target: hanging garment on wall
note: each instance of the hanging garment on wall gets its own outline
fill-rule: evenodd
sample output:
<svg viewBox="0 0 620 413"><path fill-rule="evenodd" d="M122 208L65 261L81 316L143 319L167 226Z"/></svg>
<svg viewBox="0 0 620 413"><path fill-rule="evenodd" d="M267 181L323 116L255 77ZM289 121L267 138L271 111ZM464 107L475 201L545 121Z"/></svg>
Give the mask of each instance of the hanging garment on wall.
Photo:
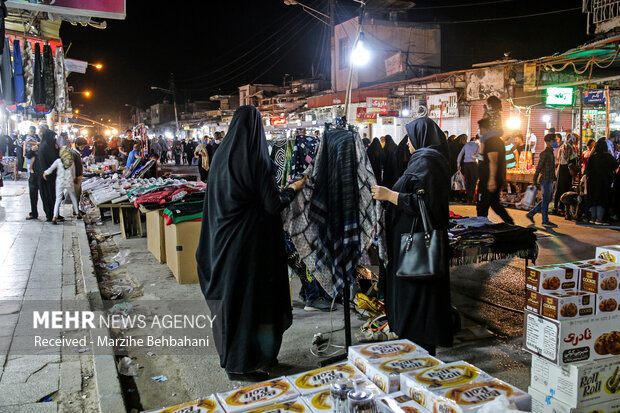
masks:
<svg viewBox="0 0 620 413"><path fill-rule="evenodd" d="M19 40L15 39L13 43L13 55L14 77L15 102L19 104L23 103L25 94L24 91L24 75L23 71L22 60L21 45Z"/></svg>
<svg viewBox="0 0 620 413"><path fill-rule="evenodd" d="M8 11L6 6L5 4L6 0L0 0L0 34L1 38L5 38L5 31L6 27L5 23L5 19L8 15ZM4 49L5 45L4 44L0 44L0 54L4 53Z"/></svg>
<svg viewBox="0 0 620 413"><path fill-rule="evenodd" d="M361 139L357 133L341 129L328 129L319 145L316 156L307 170L308 178L305 186L295 198L284 214L285 230L289 232L300 256L310 271L325 290L337 293L343 288L345 277L352 277L356 266L363 252L371 246L377 237L379 256L387 264L386 257L383 208L381 203L373 200L370 187L377 183Z"/></svg>
<svg viewBox="0 0 620 413"><path fill-rule="evenodd" d="M39 43L35 43L34 52L34 58L33 81L33 94L32 101L33 105L44 105L44 92L43 88L42 67L42 61L40 45Z"/></svg>
<svg viewBox="0 0 620 413"><path fill-rule="evenodd" d="M294 148L295 140L288 140L285 149L283 172L282 180L279 187L283 188L289 185L292 166L293 148Z"/></svg>
<svg viewBox="0 0 620 413"><path fill-rule="evenodd" d="M55 72L56 92L55 97L56 105L56 109L60 112L67 111L67 84L65 72L65 66L64 55L62 47L58 46L56 49Z"/></svg>
<svg viewBox="0 0 620 413"><path fill-rule="evenodd" d="M43 74L44 104L45 110L53 109L55 105L55 80L54 63L51 46L49 44L45 44L43 50Z"/></svg>
<svg viewBox="0 0 620 413"><path fill-rule="evenodd" d="M295 180L296 175L301 175L306 169L315 156L319 142L317 138L310 136L301 135L296 138L293 149L291 165L291 170L289 179L290 181Z"/></svg>
<svg viewBox="0 0 620 413"><path fill-rule="evenodd" d="M286 150L287 144L287 140L279 140L274 142L273 147L271 151L270 157L276 164L277 168L274 172L275 179L278 184L282 182Z"/></svg>
<svg viewBox="0 0 620 413"><path fill-rule="evenodd" d="M23 107L28 107L32 105L33 94L34 78L33 55L31 43L24 39L23 61L22 59L23 66L24 92L24 96L22 104Z"/></svg>
<svg viewBox="0 0 620 413"><path fill-rule="evenodd" d="M13 105L15 102L14 86L12 62L11 61L11 52L8 38L4 38L4 51L1 57L1 69L0 74L2 90L2 96L4 103L8 106Z"/></svg>

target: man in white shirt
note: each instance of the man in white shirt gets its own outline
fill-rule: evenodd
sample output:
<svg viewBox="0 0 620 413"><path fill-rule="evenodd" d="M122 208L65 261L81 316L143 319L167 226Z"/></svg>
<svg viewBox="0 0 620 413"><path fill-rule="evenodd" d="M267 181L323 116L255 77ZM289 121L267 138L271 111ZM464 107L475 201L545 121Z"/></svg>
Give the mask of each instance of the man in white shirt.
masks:
<svg viewBox="0 0 620 413"><path fill-rule="evenodd" d="M536 153L537 136L532 132L530 132L529 135L527 143L528 147L529 145L530 150L533 154Z"/></svg>

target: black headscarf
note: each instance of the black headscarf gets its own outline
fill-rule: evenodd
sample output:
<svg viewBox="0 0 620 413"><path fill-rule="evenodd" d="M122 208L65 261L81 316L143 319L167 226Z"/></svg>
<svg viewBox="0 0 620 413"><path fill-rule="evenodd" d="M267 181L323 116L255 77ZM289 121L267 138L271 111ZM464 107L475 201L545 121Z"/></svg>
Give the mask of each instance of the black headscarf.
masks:
<svg viewBox="0 0 620 413"><path fill-rule="evenodd" d="M59 158L59 153L56 147L55 132L49 129L44 132L42 136L42 140L38 150L36 161L37 162L41 172L43 172L47 169L53 164L55 160Z"/></svg>
<svg viewBox="0 0 620 413"><path fill-rule="evenodd" d="M372 142L367 149L367 154L370 162L378 184L381 184L382 180L383 151L380 140L378 138L374 138Z"/></svg>
<svg viewBox="0 0 620 413"><path fill-rule="evenodd" d="M366 148L367 150L371 143L371 140L368 138L363 138L363 141L362 139L364 146L365 150Z"/></svg>
<svg viewBox="0 0 620 413"><path fill-rule="evenodd" d="M406 129L410 141L416 151L422 148L427 148L434 149L440 153L447 160L449 160L449 153L448 144L444 133L434 121L428 117L424 117L415 120L406 125Z"/></svg>
<svg viewBox="0 0 620 413"><path fill-rule="evenodd" d="M383 180L382 185L391 188L395 183L400 175L398 168L397 151L398 147L390 135L385 135L385 145L383 149Z"/></svg>
<svg viewBox="0 0 620 413"><path fill-rule="evenodd" d="M407 146L408 138L407 134L401 141L398 145L398 148L396 153L398 173L399 178L404 172L407 168L409 160L411 156L408 145Z"/></svg>
<svg viewBox="0 0 620 413"><path fill-rule="evenodd" d="M609 148L607 143L606 138L601 138L596 142L593 154L602 154L609 153Z"/></svg>

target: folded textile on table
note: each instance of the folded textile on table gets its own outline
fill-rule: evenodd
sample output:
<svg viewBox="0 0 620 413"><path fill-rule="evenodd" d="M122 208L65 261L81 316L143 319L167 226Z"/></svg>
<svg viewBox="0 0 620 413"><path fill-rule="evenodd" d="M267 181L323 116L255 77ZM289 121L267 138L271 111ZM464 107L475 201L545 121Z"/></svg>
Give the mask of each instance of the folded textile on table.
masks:
<svg viewBox="0 0 620 413"><path fill-rule="evenodd" d="M180 201L189 194L202 191L202 188L191 186L180 186L182 187L164 188L154 192L150 192L135 199L133 203L136 208L142 204L157 204L162 205L171 202L176 202Z"/></svg>
<svg viewBox="0 0 620 413"><path fill-rule="evenodd" d="M176 224L180 222L201 220L203 209L203 201L194 201L192 202L186 202L176 203L171 205L163 211L162 215L163 215L166 221L166 225Z"/></svg>

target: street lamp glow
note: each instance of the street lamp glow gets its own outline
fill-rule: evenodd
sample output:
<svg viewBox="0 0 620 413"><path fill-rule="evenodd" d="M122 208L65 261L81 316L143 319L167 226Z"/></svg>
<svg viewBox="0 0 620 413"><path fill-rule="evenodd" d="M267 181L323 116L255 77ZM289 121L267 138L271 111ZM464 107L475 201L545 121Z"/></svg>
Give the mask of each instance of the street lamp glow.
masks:
<svg viewBox="0 0 620 413"><path fill-rule="evenodd" d="M548 114L544 114L546 115L543 115L542 120L547 123L550 122L550 118L551 119L549 115Z"/></svg>
<svg viewBox="0 0 620 413"><path fill-rule="evenodd" d="M75 109L74 112L75 114L79 114L80 112L80 110L79 109Z"/></svg>
<svg viewBox="0 0 620 413"><path fill-rule="evenodd" d="M111 134L111 131L108 129L105 130L105 135L108 136L112 135Z"/></svg>
<svg viewBox="0 0 620 413"><path fill-rule="evenodd" d="M82 129L81 134L85 136L89 133L88 132L86 129Z"/></svg>
<svg viewBox="0 0 620 413"><path fill-rule="evenodd" d="M113 135L117 135L118 134L118 130L116 129L112 129L112 133Z"/></svg>
<svg viewBox="0 0 620 413"><path fill-rule="evenodd" d="M510 129L516 130L521 128L521 119L518 117L510 117L506 122L506 126Z"/></svg>
<svg viewBox="0 0 620 413"><path fill-rule="evenodd" d="M103 65L99 63L98 63L94 65L96 69L101 70L103 67Z"/></svg>
<svg viewBox="0 0 620 413"><path fill-rule="evenodd" d="M410 110L408 109L403 109L401 113L402 115L402 117L409 117L410 115Z"/></svg>
<svg viewBox="0 0 620 413"><path fill-rule="evenodd" d="M351 55L352 63L357 66L363 66L368 63L370 59L370 55L369 51L365 48L364 41L364 37L362 32L359 38L354 49L353 50Z"/></svg>
<svg viewBox="0 0 620 413"><path fill-rule="evenodd" d="M91 92L89 91L85 91L83 92L85 97L87 97L87 98L91 96Z"/></svg>

